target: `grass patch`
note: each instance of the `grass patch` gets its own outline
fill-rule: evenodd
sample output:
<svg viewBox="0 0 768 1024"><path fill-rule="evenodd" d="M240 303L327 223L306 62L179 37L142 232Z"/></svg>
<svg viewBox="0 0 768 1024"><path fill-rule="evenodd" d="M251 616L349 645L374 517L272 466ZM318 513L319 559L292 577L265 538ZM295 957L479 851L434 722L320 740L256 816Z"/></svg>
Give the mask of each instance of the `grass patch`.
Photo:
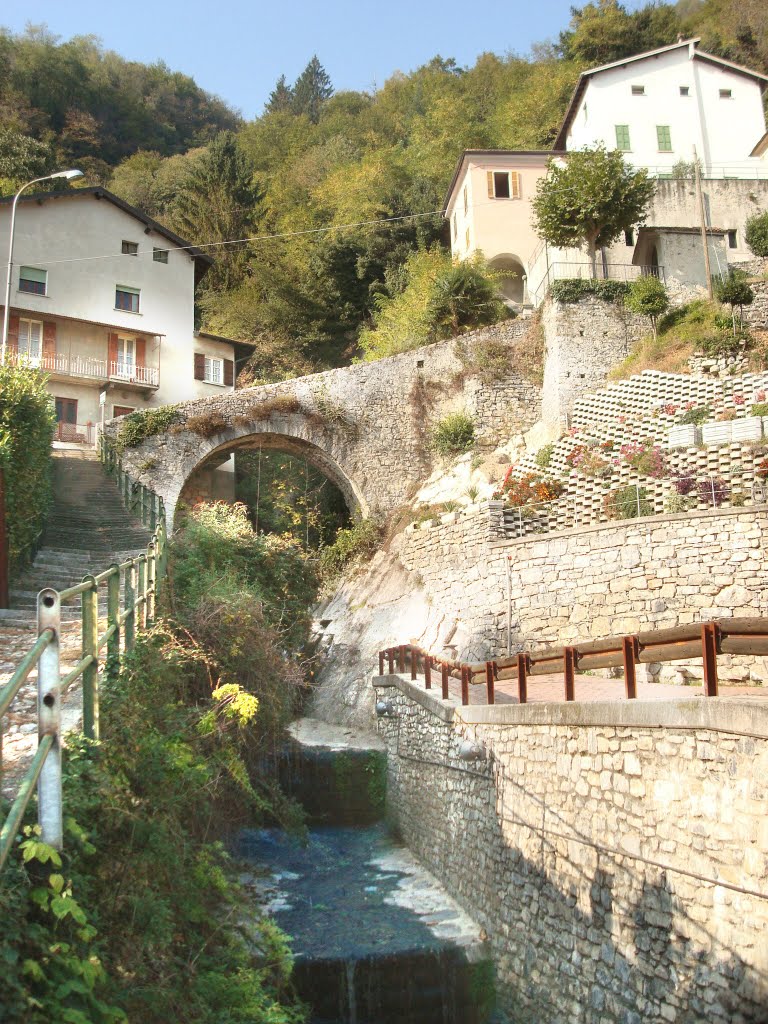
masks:
<svg viewBox="0 0 768 1024"><path fill-rule="evenodd" d="M447 457L458 455L471 449L475 441L475 428L473 418L465 413L458 412L447 415L437 422L431 433L431 448L442 456Z"/></svg>
<svg viewBox="0 0 768 1024"><path fill-rule="evenodd" d="M718 306L705 300L696 300L688 304L676 308L658 320L658 337L654 340L650 334L639 341L626 359L613 369L609 375L611 380L624 379L648 369L654 369L666 372L689 373L689 361L694 352L703 348L708 343L721 336L723 330L717 319L722 315Z"/></svg>

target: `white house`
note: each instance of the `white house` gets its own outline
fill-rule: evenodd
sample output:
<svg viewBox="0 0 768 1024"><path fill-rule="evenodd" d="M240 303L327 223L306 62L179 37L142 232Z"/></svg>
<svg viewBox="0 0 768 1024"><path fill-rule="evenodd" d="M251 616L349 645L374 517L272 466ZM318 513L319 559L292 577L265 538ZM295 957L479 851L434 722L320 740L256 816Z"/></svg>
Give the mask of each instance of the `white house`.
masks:
<svg viewBox="0 0 768 1024"><path fill-rule="evenodd" d="M697 49L699 39L693 38L582 72L554 145L556 149L572 150L601 143L609 149L621 149L627 161L665 175L681 162L691 162L696 152L704 174L720 177L756 177L760 169L759 159L751 154L766 130L763 99L768 77Z"/></svg>
<svg viewBox="0 0 768 1024"><path fill-rule="evenodd" d="M244 345L194 331L194 288L213 261L206 254L105 189L94 187L22 197L17 208L7 359L25 360L42 367L49 373L49 389L54 394L60 439L93 442L96 426L103 419L234 389L235 361L251 351ZM8 252L11 200L0 200L0 254Z"/></svg>

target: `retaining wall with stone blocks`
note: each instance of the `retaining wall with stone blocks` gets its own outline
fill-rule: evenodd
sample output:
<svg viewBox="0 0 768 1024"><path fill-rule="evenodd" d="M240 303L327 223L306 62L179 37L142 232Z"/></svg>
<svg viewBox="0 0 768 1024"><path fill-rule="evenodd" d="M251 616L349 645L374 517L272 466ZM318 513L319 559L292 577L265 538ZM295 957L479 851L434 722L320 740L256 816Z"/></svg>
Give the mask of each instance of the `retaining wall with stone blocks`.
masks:
<svg viewBox="0 0 768 1024"><path fill-rule="evenodd" d="M765 814L768 785L768 707L739 700L477 707L461 708L440 700L399 676L375 678L376 693L393 701L395 716L378 720L388 748L388 818L410 848L485 929L495 957L498 995L503 1010L518 1024L699 1024L765 1024L768 1001L768 831ZM462 761L458 750L466 738L485 746L481 761Z"/></svg>
<svg viewBox="0 0 768 1024"><path fill-rule="evenodd" d="M768 556L765 539L768 529L768 506L753 506L746 509L721 509L684 514L655 516L613 524L583 527L554 535L488 544L488 510L478 509L446 516L438 526L428 523L406 530L400 555L403 565L420 579L431 604L462 625L460 659L477 660L507 652L508 585L511 598L511 649L515 651L711 620L718 617L768 615ZM722 655L717 665L723 680L766 680L765 661ZM650 667L650 674L678 681L701 678L701 663Z"/></svg>

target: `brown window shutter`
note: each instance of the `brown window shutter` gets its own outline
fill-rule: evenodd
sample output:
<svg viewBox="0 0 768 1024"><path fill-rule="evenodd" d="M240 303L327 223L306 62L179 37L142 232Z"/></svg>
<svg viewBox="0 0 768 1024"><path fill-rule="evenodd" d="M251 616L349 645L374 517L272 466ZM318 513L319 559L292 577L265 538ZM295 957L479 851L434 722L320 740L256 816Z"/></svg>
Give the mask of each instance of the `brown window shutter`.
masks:
<svg viewBox="0 0 768 1024"><path fill-rule="evenodd" d="M224 384L228 386L233 386L234 382L234 360L223 359L223 364Z"/></svg>
<svg viewBox="0 0 768 1024"><path fill-rule="evenodd" d="M9 317L9 327L7 344L8 350L17 353L18 351L18 347L19 325L20 319L18 315L11 314Z"/></svg>
<svg viewBox="0 0 768 1024"><path fill-rule="evenodd" d="M495 198L494 176L494 172L488 170L487 175L487 180L488 198Z"/></svg>
<svg viewBox="0 0 768 1024"><path fill-rule="evenodd" d="M146 367L146 338L136 338L135 342L136 350L136 363L137 367Z"/></svg>
<svg viewBox="0 0 768 1024"><path fill-rule="evenodd" d="M519 172L514 172L510 172L510 198L517 199L521 198L521 177Z"/></svg>
<svg viewBox="0 0 768 1024"><path fill-rule="evenodd" d="M118 360L118 335L114 333L110 333L108 336L108 359L107 376L110 376L114 372L113 367L116 369L116 365Z"/></svg>
<svg viewBox="0 0 768 1024"><path fill-rule="evenodd" d="M205 379L205 357L203 353L194 353L194 379L201 381Z"/></svg>
<svg viewBox="0 0 768 1024"><path fill-rule="evenodd" d="M52 368L56 350L56 345L57 327L55 322L44 322L43 327L42 355L46 368Z"/></svg>

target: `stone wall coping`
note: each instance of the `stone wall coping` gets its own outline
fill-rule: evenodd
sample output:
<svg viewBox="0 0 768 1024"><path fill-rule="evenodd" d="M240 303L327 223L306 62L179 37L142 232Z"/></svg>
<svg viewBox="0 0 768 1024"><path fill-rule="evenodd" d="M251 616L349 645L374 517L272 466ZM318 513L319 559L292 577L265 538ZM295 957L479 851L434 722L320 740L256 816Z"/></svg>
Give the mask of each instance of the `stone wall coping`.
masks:
<svg viewBox="0 0 768 1024"><path fill-rule="evenodd" d="M520 538L491 542L489 546L491 550L524 546L556 539L583 535L615 529L624 529L648 525L648 527L683 521L696 521L702 519L728 518L745 514L756 514L760 512L768 512L768 503L736 507L708 509L671 514L667 513L651 516L635 517L630 519L590 524L569 529L538 534L529 534Z"/></svg>
<svg viewBox="0 0 768 1024"><path fill-rule="evenodd" d="M445 701L401 673L373 677L374 688L395 687L445 723L455 722L470 725L509 725L599 727L625 727L684 730L703 730L768 740L768 700L747 697L691 698L676 700L632 700L585 702L555 702L520 704L473 705L463 706L453 699Z"/></svg>

